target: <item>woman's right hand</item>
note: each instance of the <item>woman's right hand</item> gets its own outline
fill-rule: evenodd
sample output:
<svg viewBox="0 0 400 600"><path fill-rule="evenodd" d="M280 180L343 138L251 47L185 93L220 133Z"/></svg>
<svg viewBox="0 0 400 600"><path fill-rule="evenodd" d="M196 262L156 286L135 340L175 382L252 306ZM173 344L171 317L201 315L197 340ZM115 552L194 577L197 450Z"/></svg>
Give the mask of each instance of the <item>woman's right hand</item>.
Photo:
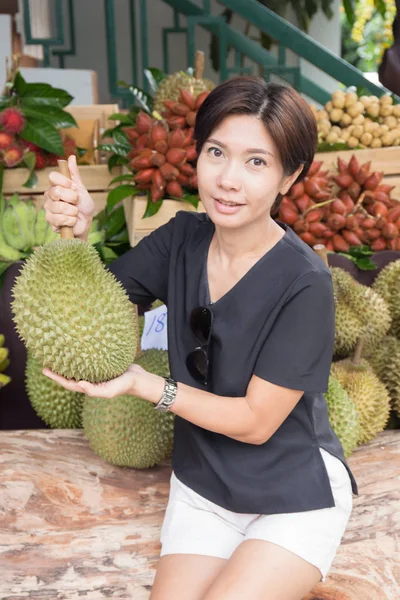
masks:
<svg viewBox="0 0 400 600"><path fill-rule="evenodd" d="M95 205L93 200L81 179L77 165L75 156L71 155L68 159L68 165L71 177L70 179L59 172L53 170L49 175L50 186L44 194L45 198L44 206L46 213L46 219L55 231L58 231L60 227L65 226L73 227L74 237L86 240L92 222Z"/></svg>

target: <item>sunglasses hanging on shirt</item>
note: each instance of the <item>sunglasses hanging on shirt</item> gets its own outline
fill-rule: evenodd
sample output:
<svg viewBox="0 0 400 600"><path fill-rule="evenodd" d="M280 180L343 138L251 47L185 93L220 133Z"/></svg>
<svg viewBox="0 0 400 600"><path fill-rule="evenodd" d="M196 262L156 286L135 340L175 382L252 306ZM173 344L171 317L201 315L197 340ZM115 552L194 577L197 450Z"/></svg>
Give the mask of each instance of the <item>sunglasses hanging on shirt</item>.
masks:
<svg viewBox="0 0 400 600"><path fill-rule="evenodd" d="M208 383L209 359L209 349L213 320L213 313L208 307L197 307L192 310L190 317L190 325L192 332L196 339L198 346L187 356L186 363L189 372L194 379L205 385Z"/></svg>

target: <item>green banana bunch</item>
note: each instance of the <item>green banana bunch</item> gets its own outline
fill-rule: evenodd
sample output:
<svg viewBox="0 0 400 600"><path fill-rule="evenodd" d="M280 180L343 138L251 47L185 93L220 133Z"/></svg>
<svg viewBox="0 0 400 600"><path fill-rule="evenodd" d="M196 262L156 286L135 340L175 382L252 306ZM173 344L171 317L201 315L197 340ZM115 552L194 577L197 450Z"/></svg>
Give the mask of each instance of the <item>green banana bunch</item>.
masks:
<svg viewBox="0 0 400 600"><path fill-rule="evenodd" d="M32 199L25 201L20 199L18 194L14 194L8 201L2 217L2 229L5 240L8 245L17 250L24 252L31 250L35 244L34 229L36 218L36 210Z"/></svg>
<svg viewBox="0 0 400 600"><path fill-rule="evenodd" d="M37 213L36 218L34 229L35 246L40 246L50 242L54 241L59 238L59 234L53 231L52 227L50 225L46 220L45 215L45 209L41 208Z"/></svg>
<svg viewBox="0 0 400 600"><path fill-rule="evenodd" d="M0 334L0 388L4 386L11 381L10 377L4 374L3 371L8 367L9 363L8 353L8 349L4 347L5 338L3 334Z"/></svg>

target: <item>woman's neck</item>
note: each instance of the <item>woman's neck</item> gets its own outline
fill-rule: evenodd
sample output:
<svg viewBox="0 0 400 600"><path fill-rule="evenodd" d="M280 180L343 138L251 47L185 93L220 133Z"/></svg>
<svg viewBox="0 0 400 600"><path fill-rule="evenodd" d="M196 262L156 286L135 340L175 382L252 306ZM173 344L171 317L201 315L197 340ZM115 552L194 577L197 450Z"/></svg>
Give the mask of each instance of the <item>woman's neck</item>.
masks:
<svg viewBox="0 0 400 600"><path fill-rule="evenodd" d="M246 257L248 258L253 257L258 258L263 255L279 241L286 232L268 215L263 228L259 222L252 224L245 228L233 229L222 228L216 227L214 237L212 243L217 254L227 262L234 262L238 259Z"/></svg>

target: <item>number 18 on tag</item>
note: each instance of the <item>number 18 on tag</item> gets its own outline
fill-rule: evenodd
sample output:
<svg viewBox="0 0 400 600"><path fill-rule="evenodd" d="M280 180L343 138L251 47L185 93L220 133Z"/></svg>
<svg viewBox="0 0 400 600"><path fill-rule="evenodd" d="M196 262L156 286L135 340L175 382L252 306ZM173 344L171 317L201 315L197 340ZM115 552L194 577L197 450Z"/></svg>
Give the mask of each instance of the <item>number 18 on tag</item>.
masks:
<svg viewBox="0 0 400 600"><path fill-rule="evenodd" d="M153 310L144 313L145 321L144 328L141 340L141 346L142 350L146 350L154 348L157 349L168 350L167 331L167 307L163 305Z"/></svg>

